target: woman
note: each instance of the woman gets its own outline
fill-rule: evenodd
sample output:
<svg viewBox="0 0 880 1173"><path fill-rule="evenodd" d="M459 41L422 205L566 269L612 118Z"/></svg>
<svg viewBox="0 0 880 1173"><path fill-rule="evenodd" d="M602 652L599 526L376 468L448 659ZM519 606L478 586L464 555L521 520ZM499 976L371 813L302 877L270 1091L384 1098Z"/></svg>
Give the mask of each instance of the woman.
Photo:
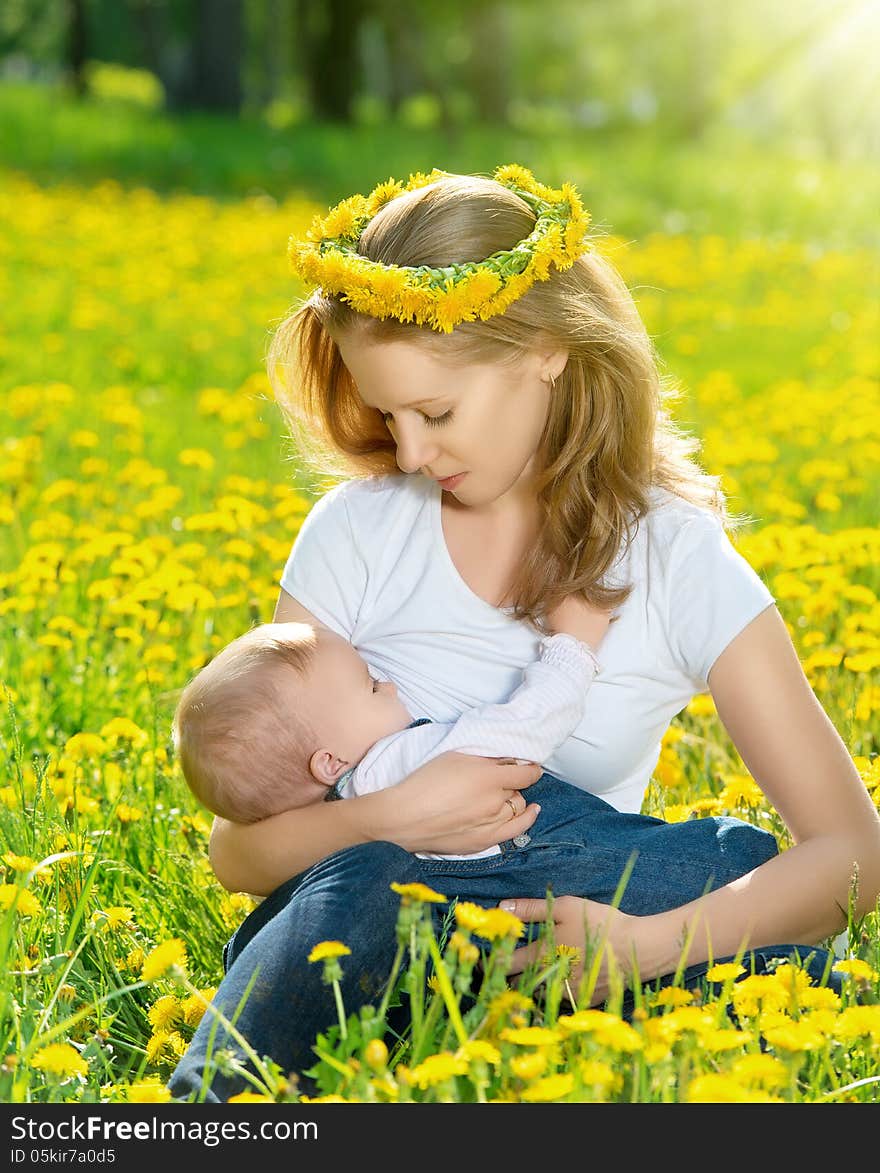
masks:
<svg viewBox="0 0 880 1173"><path fill-rule="evenodd" d="M275 333L268 369L302 448L314 437L345 461L334 470L362 474L326 493L307 517L282 577L275 619L326 623L353 641L376 674L392 677L413 714L450 721L468 706L504 699L533 655L545 616L568 595L614 615L581 726L546 767L631 818L640 809L668 722L696 693L708 690L742 759L790 830L794 846L705 895L658 913L634 915L568 893L562 855L552 882L558 941L583 947L586 933L604 932L617 960L635 957L642 980L673 973L687 938L692 972L747 945L757 969L798 942L810 947L844 928L851 901L856 916L873 909L880 886L880 821L842 741L808 685L772 596L723 532L731 524L718 484L691 459L697 443L677 431L669 416L652 346L624 282L595 249L575 190L544 188L523 168L510 164L489 179L432 172L344 201L290 249L296 270L321 286ZM339 938L350 947L343 988L348 1012L378 996L391 967L398 900L388 885L417 879L411 852L471 853L503 841L528 842L539 812L527 796L541 769L452 754L432 761L393 790L295 812L297 832L284 814L247 828L216 820L211 841L211 862L225 888L269 895L226 947L227 972L214 1003L235 1025L258 1055L270 1054L286 1072L310 1066L314 1036L334 1017L329 993L305 958L317 941ZM230 1042L208 1014L169 1084L176 1095L221 1100L245 1086L232 1070L208 1076L211 1049ZM515 891L498 894L526 921L545 918L545 901ZM438 888L448 893L451 865L438 863ZM537 946L530 944L515 955L518 971Z"/></svg>

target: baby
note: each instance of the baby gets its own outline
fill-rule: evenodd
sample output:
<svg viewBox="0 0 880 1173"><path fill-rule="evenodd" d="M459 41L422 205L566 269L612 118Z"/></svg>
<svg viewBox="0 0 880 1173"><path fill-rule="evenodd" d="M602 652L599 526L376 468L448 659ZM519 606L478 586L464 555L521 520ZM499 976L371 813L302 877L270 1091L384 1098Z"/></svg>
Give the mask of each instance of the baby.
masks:
<svg viewBox="0 0 880 1173"><path fill-rule="evenodd" d="M466 712L454 723L415 721L400 699L394 682L378 680L351 644L329 628L301 623L270 623L256 627L226 646L183 690L172 730L184 774L192 791L210 811L243 824L324 799L359 795L397 784L428 760L448 751L542 762L572 734L582 718L585 698L600 665L590 647L576 636L559 632L541 639L539 659L525 668L522 682L506 703L484 705ZM609 624L585 611L594 633ZM477 854L497 854L498 846Z"/></svg>
<svg viewBox="0 0 880 1173"><path fill-rule="evenodd" d="M475 707L450 724L412 719L393 682L377 679L351 643L327 627L300 623L269 623L254 628L225 647L183 690L175 715L172 731L184 774L194 794L210 811L242 824L330 798L349 798L397 784L427 761L449 751L543 763L577 728L599 664L595 654L610 621L569 598L550 616L552 634L541 637L538 659L524 667L521 682L506 702ZM418 853L429 885L436 879L447 893L464 884L468 893L498 900L511 893L543 899L562 851L571 892L641 915L677 906L754 869L779 851L772 834L731 816L703 817L677 826L647 815L618 811L597 796L546 773L527 792L542 808L530 831L468 856ZM498 856L478 865L444 862ZM629 875L622 896L619 889L623 875Z"/></svg>

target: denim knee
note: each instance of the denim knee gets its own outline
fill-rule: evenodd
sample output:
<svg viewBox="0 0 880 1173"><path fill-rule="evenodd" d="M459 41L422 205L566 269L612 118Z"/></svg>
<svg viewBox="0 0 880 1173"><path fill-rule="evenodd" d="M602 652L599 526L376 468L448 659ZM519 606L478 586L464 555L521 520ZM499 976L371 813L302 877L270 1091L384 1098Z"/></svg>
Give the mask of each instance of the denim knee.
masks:
<svg viewBox="0 0 880 1173"><path fill-rule="evenodd" d="M300 907L315 900L329 910L333 909L330 922L325 922L324 938L336 937L345 932L348 920L355 920L357 927L371 923L394 923L399 899L389 886L393 882L408 883L422 878L418 860L410 853L392 842L374 841L340 850L320 861L311 868L281 885L254 909L239 926L223 950L224 969L228 970L235 959L260 930L289 908L294 901ZM358 933L358 940L366 947L371 935ZM321 933L321 922L315 922L315 932ZM339 901L340 888L347 898Z"/></svg>
<svg viewBox="0 0 880 1173"><path fill-rule="evenodd" d="M764 864L777 855L779 851L777 840L772 833L745 821L733 817L721 816L712 820L716 825L716 834L721 850L721 859L725 864L731 879L737 878Z"/></svg>

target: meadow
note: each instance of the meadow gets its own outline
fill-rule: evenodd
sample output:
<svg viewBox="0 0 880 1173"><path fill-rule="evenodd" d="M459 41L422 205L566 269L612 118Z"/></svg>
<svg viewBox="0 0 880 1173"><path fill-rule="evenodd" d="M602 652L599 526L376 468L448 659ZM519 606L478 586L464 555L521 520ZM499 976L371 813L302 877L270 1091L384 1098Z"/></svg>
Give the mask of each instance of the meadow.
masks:
<svg viewBox="0 0 880 1173"><path fill-rule="evenodd" d="M51 177L22 156L0 176L0 553L0 949L2 953L0 1101L165 1101L165 1081L221 979L221 946L253 904L220 888L206 862L209 817L186 790L170 741L170 721L179 688L224 643L273 613L278 577L301 522L325 484L308 475L288 441L262 365L271 329L299 293L286 269L285 245L323 206L301 191L196 193L76 171ZM880 270L876 246L860 232L821 234L817 214L801 235L746 227L717 215L701 231L656 230L649 206L602 243L631 285L668 374L681 388L674 415L702 439L701 463L721 476L733 510L752 518L734 540L776 597L811 685L841 734L874 801L880 804L880 360ZM570 958L561 950L521 989L507 987L502 965L519 925L459 905L450 939L438 942L428 928L427 909L441 894L403 890L397 980L413 996L413 1032L401 1040L385 1032L385 1004L348 1020L343 1003L315 1050L322 1098L356 1101L876 1101L880 1084L880 928L875 915L851 925L837 942L845 993L812 987L795 966L761 978L718 971L702 994L673 988L644 998L633 1019L563 999ZM676 717L666 736L644 810L671 820L729 812L786 835L725 734L709 696L700 696ZM247 1098L297 1100L297 1082L267 1065ZM489 951L480 995L465 1013L461 1001L480 951ZM332 986L345 970L345 950L329 946L315 956ZM493 162L513 160L502 143Z"/></svg>

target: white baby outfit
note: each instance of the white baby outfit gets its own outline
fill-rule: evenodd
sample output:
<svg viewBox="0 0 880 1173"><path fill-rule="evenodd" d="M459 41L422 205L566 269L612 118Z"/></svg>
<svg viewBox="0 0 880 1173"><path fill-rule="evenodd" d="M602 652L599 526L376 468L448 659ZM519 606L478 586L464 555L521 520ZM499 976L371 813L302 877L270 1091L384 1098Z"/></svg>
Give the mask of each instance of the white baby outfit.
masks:
<svg viewBox="0 0 880 1173"><path fill-rule="evenodd" d="M430 723L409 728L379 740L362 760L337 783L337 795L342 798L366 794L397 784L426 762L449 751L483 756L518 758L542 764L580 723L588 690L600 665L587 645L564 633L542 638L540 659L524 668L523 681L506 703L485 705L466 712L453 723ZM475 858L499 853L500 847L495 846L471 856L438 856L423 854L422 858Z"/></svg>

